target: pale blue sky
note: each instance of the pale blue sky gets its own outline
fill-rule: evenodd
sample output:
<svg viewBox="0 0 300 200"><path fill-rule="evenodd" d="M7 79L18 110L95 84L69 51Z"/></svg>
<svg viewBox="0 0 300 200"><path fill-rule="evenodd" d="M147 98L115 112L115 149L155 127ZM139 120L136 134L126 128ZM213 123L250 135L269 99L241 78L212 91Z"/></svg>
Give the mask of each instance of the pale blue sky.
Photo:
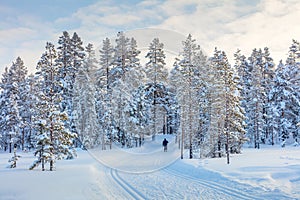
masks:
<svg viewBox="0 0 300 200"><path fill-rule="evenodd" d="M300 39L300 28L298 20L300 19L300 4L298 0L220 0L145 0L141 1L135 0L122 1L118 0L25 0L0 0L0 74L5 66L9 67L18 55L23 59L26 65L30 70L34 69L37 62L44 50L45 42L50 41L56 45L58 38L65 29L72 34L75 30L85 43L91 42L97 47L106 36L111 37L121 30L126 31L140 28L151 27L177 31L184 35L191 33L206 52L211 55L215 46L223 50L231 57L238 47L248 57L253 48L261 48L268 46L276 62L285 58L292 39Z"/></svg>

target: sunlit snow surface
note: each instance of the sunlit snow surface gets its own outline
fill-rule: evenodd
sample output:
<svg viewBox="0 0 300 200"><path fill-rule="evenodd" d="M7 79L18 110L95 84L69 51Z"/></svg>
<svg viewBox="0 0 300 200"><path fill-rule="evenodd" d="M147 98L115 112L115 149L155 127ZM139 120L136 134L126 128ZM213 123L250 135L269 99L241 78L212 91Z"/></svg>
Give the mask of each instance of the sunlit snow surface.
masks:
<svg viewBox="0 0 300 200"><path fill-rule="evenodd" d="M102 151L98 148L93 150L94 152L77 149L78 156L75 160L57 161L55 171L50 172L48 163L46 166L47 170L43 172L40 167L31 171L27 169L35 159L32 152L17 152L22 156L17 164L17 169L7 169L8 161L12 154L0 152L0 200L51 200L55 199L66 200L132 199L204 199L245 200L260 199L281 200L300 199L300 147L288 146L284 149L279 146L271 147L263 145L261 150L244 148L242 155L230 155L230 165L226 165L226 158L184 160L178 159L180 155L177 144L175 144L172 136L157 136L155 143L150 140L142 148L126 149L115 149ZM170 142L168 152L163 152L161 145L163 137L167 137ZM186 159L189 154L185 154ZM103 158L99 159L101 154Z"/></svg>
<svg viewBox="0 0 300 200"><path fill-rule="evenodd" d="M140 147L134 148L121 148L119 145L113 144L111 151L107 145L106 149L108 149L103 151L99 148L91 149L88 150L94 158L106 166L120 171L134 173L139 173L152 172L158 170L167 166L174 162L174 161L180 157L180 150L175 143L175 137L170 135L156 135L154 142L151 138L146 138L144 145ZM162 142L165 137L169 141L168 146L169 147L167 152L164 152L163 149Z"/></svg>

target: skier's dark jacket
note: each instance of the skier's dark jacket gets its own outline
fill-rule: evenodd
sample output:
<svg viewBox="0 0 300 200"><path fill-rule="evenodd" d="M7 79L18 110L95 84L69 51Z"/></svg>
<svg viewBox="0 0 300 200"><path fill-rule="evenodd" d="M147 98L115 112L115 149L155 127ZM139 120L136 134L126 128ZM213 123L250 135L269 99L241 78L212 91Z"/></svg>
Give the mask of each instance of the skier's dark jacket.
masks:
<svg viewBox="0 0 300 200"><path fill-rule="evenodd" d="M168 142L166 139L164 139L162 144L164 145L162 146L167 146Z"/></svg>

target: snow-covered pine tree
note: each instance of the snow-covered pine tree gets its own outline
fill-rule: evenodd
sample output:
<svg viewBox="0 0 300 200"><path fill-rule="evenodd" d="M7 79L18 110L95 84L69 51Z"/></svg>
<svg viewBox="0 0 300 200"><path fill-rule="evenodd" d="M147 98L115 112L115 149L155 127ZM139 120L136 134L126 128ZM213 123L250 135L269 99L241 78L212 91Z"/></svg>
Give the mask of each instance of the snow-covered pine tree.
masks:
<svg viewBox="0 0 300 200"><path fill-rule="evenodd" d="M4 143L4 149L6 150L8 149L11 154L13 145L18 143L20 140L20 134L19 136L20 130L20 126L21 120L19 116L19 113L16 94L12 93L7 96L5 94L3 97L5 102L3 107L1 109L2 118L1 122L1 126L2 130L1 129L2 134L2 138Z"/></svg>
<svg viewBox="0 0 300 200"><path fill-rule="evenodd" d="M281 142L283 146L288 138L293 137L297 143L297 141L299 138L299 129L297 125L299 122L299 108L300 104L299 100L300 96L299 89L299 77L300 73L299 68L299 59L300 55L299 44L296 40L293 40L286 63L287 64L283 64L282 60L275 71L274 86L270 93L270 100L271 98L274 113L273 118L275 118L274 123L275 134L272 134L272 141Z"/></svg>
<svg viewBox="0 0 300 200"><path fill-rule="evenodd" d="M180 73L178 63L177 65L176 60L173 66L175 66L171 69L169 77L169 82L171 89L176 96L178 96L178 92L181 85L182 74ZM178 124L180 127L180 128L176 135L176 142L178 142L178 146L181 150L181 159L183 159L183 148L181 148L181 144L185 141L181 140L182 132L185 129L184 126L186 124L184 120L180 118L180 114L182 111L182 107L180 110L179 108L179 117ZM178 99L178 101L180 101L179 98L181 97L177 97ZM179 103L179 107L180 109L180 104ZM175 121L174 123L176 123Z"/></svg>
<svg viewBox="0 0 300 200"><path fill-rule="evenodd" d="M127 112L129 116L128 119L128 125L126 126L131 126L129 130L136 136L138 135L138 137L140 140L140 145L142 145L142 141L144 140L145 133L146 134L150 132L148 125L149 125L149 119L150 117L148 111L148 106L147 106L149 102L145 100L145 85L140 85L139 87L132 92L132 98L129 104L126 108L126 112Z"/></svg>
<svg viewBox="0 0 300 200"><path fill-rule="evenodd" d="M74 119L79 140L82 148L89 148L93 147L99 143L98 139L99 128L97 118L95 103L95 86L93 81L91 77L92 75L93 69L95 69L97 60L96 60L93 48L90 43L87 48L87 55L86 60L83 65L83 66L79 68L78 73L75 80L73 102L74 110L72 115Z"/></svg>
<svg viewBox="0 0 300 200"><path fill-rule="evenodd" d="M273 126L272 119L272 115L271 117L272 110L271 103L269 99L269 94L271 90L273 85L274 73L274 67L275 65L272 58L270 56L269 48L265 47L262 53L262 64L261 69L262 77L261 84L263 89L262 94L263 92L262 98L263 96L263 124L262 129L263 127L262 138L262 143L269 143L270 139L270 135L272 135L272 124Z"/></svg>
<svg viewBox="0 0 300 200"><path fill-rule="evenodd" d="M73 68L73 63L74 65L73 58L72 45L71 38L68 32L64 30L63 35L59 37L58 41L57 54L55 62L58 68L58 72L59 74L57 78L58 78L61 83L60 86L60 90L62 91L62 95L61 110L64 111L71 111L72 107L71 103L72 89L71 90L72 85L72 81L73 77L71 72L75 73L75 68ZM71 128L71 123L70 118L69 121L65 123L70 130Z"/></svg>
<svg viewBox="0 0 300 200"><path fill-rule="evenodd" d="M226 144L227 162L229 165L229 153L240 153L243 144L246 140L245 133L246 133L244 127L245 113L241 105L241 89L238 85L240 79L236 73L233 67L231 67L226 56L225 52L222 52L224 70L225 92L225 113L224 132L226 136Z"/></svg>
<svg viewBox="0 0 300 200"><path fill-rule="evenodd" d="M17 101L17 106L20 117L20 133L18 133L19 140L17 146L21 146L22 149L24 149L25 135L25 131L27 114L26 113L28 108L26 104L26 98L27 94L26 89L26 80L27 73L28 71L20 57L18 57L15 62L10 69L11 73L15 75L11 76L14 77L12 81L16 83L17 87L16 93Z"/></svg>
<svg viewBox="0 0 300 200"><path fill-rule="evenodd" d="M30 168L31 169L38 166L39 163L49 162L51 172L54 168L54 163L56 159L68 158L72 158L75 152L72 148L72 142L75 135L71 133L65 126L65 123L68 117L66 112L61 112L61 105L60 105L62 98L61 96L59 76L59 69L55 62L57 54L53 44L47 42L45 52L38 63L37 68L38 83L39 89L37 106L38 110L38 114L35 119L37 126L36 150L35 153L37 159Z"/></svg>
<svg viewBox="0 0 300 200"><path fill-rule="evenodd" d="M2 73L2 77L0 85L1 90L0 91L0 130L0 148L3 149L5 150L3 151L7 151L8 147L8 134L6 124L6 117L7 113L6 104L7 101L6 100L8 97L7 91L4 89L6 88L8 83L9 83L8 70L8 68L6 67L3 74Z"/></svg>
<svg viewBox="0 0 300 200"><path fill-rule="evenodd" d="M122 90L125 95L126 93L127 102L124 108L125 116L125 122L124 131L131 134L136 141L139 138L143 138L144 132L143 128L139 124L140 119L134 118L141 114L134 115L131 111L137 108L134 105L139 105L140 100L140 96L134 97L136 90L145 83L145 75L144 68L140 64L140 60L138 57L141 52L137 49L137 43L135 39L131 37L130 41L127 54L128 58L128 70L122 81L123 81L123 88ZM138 112L141 111L139 109L134 111ZM132 108L133 105L135 108Z"/></svg>
<svg viewBox="0 0 300 200"><path fill-rule="evenodd" d="M34 120L33 120L36 114L36 110L34 105L35 105L38 100L37 98L37 94L36 94L38 90L36 87L35 78L33 75L29 75L26 79L25 81L26 81L25 87L22 94L23 103L23 108L20 112L23 120L22 119L23 124L22 137L22 150L29 150L33 148L34 146L34 134L35 136L34 127Z"/></svg>
<svg viewBox="0 0 300 200"><path fill-rule="evenodd" d="M126 37L125 33L121 31L122 32L118 32L117 37L115 41L114 53L113 58L113 67L111 70L112 82L116 84L118 80L122 78L124 75L129 69L128 63L129 61L128 54L130 42L130 38Z"/></svg>
<svg viewBox="0 0 300 200"><path fill-rule="evenodd" d="M24 108L24 99L21 98L24 92L25 88L25 80L27 73L27 69L24 65L23 60L19 57L13 62L12 66L4 72L1 86L2 90L1 109L1 125L5 149L6 149L8 144L9 152L12 153L12 144L16 144L19 146L24 143L24 139L23 134L21 136L20 128L24 125L23 121L20 117L20 110L25 112L26 108Z"/></svg>
<svg viewBox="0 0 300 200"><path fill-rule="evenodd" d="M129 63L128 61L129 70L126 77L127 81L125 81L128 86L129 87L131 92L136 89L141 85L145 83L145 79L146 77L144 68L141 66L139 56L141 52L139 49L138 51L137 42L134 38L131 38L128 50L128 55Z"/></svg>
<svg viewBox="0 0 300 200"><path fill-rule="evenodd" d="M234 55L235 60L235 64L234 67L239 77L239 81L238 85L241 89L240 94L242 98L241 100L241 104L244 109L246 112L246 114L248 109L247 105L248 106L247 102L249 102L249 96L250 82L249 82L251 75L251 69L245 56L241 54L241 50L238 49L236 53Z"/></svg>
<svg viewBox="0 0 300 200"><path fill-rule="evenodd" d="M15 168L17 167L17 163L18 159L22 156L18 155L17 156L16 150L17 152L17 144L14 144L14 149L13 156L10 158L8 162L11 164L7 167L10 168Z"/></svg>
<svg viewBox="0 0 300 200"><path fill-rule="evenodd" d="M252 69L251 74L251 79L250 96L251 98L249 102L248 101L249 107L248 120L248 124L247 135L250 140L250 144L254 144L254 147L259 149L262 137L264 120L263 119L263 113L264 105L265 93L264 89L262 85L263 75L262 71L263 63L263 58L262 51L260 48L259 50L255 49L252 52L251 56L249 58L249 66L250 64Z"/></svg>
<svg viewBox="0 0 300 200"><path fill-rule="evenodd" d="M102 147L103 151L105 148L105 141L108 135L112 141L112 129L113 131L112 124L112 109L111 105L112 97L112 88L113 78L111 74L111 71L113 63L113 54L114 50L108 37L107 39L103 40L102 47L99 51L100 53L100 63L99 61L100 66L96 72L96 85L95 83L96 89L96 110L99 123L101 127L100 131Z"/></svg>
<svg viewBox="0 0 300 200"><path fill-rule="evenodd" d="M157 129L156 125L157 119L157 112L156 114L157 108L157 104L156 106L157 98L157 91L156 93L157 84L166 84L168 73L165 67L166 63L165 62L165 54L163 49L164 47L163 43L160 42L158 38L154 38L152 42L151 42L149 46L149 50L146 56L149 60L146 64L145 73L146 71L147 83L153 84L153 91L154 89L153 96L153 103L152 101L153 109L153 113L151 117L151 118L153 125L153 129L152 136L153 134L153 139L155 139L155 134L157 134Z"/></svg>
<svg viewBox="0 0 300 200"><path fill-rule="evenodd" d="M73 102L74 89L75 81L77 75L79 71L79 69L83 67L86 54L85 51L82 40L81 39L75 31L71 39L71 47L73 55L72 56L73 63L72 67L69 71L70 80L69 78L68 80L70 81L69 86L69 91L70 93L66 96L70 96L67 98L71 100L69 104L68 115L68 120L70 124L70 126L69 130L74 133L76 133L76 127L75 122L72 116L72 113L74 109Z"/></svg>
<svg viewBox="0 0 300 200"><path fill-rule="evenodd" d="M32 164L29 168L29 170L32 170L37 167L41 164L42 170L43 171L45 171L45 164L52 161L54 156L53 155L53 148L51 140L48 134L47 135L48 129L47 131L46 125L47 121L43 120L38 120L40 121L36 121L36 130L37 128L36 136L36 140L34 156L38 157L37 158ZM39 107L37 108L42 108L43 105L41 104L37 106ZM53 167L53 165L51 169L51 165L50 168L51 170Z"/></svg>
<svg viewBox="0 0 300 200"><path fill-rule="evenodd" d="M208 74L209 80L208 96L209 98L210 122L208 138L207 144L209 148L205 151L206 153L205 157L217 157L215 156L222 157L222 136L224 136L224 124L226 113L225 106L225 96L226 92L225 92L224 69L224 64L225 64L223 59L222 52L215 48L213 57L209 58L209 76Z"/></svg>
<svg viewBox="0 0 300 200"><path fill-rule="evenodd" d="M127 73L130 69L129 63L130 61L128 56L129 52L130 44L130 39L122 32L118 32L117 37L115 41L116 44L114 50L114 54L113 67L110 72L112 81L113 81L112 94L112 115L114 120L113 122L114 132L116 132L118 140L121 141L123 147L125 145L127 136L131 136L125 132L126 123L125 116L125 107L129 104L130 94L124 93L125 85L124 85Z"/></svg>
<svg viewBox="0 0 300 200"><path fill-rule="evenodd" d="M199 157L204 157L206 153L205 154L205 149L207 149L208 144L207 146L208 131L210 123L210 103L209 98L210 100L209 93L210 84L209 77L209 68L207 58L204 54L202 50L203 49L199 49L196 54L193 60L193 62L196 67L195 75L197 78L197 87L196 85L197 91L197 99L199 107L199 123L197 132L195 136L195 146L200 150Z"/></svg>
<svg viewBox="0 0 300 200"><path fill-rule="evenodd" d="M34 111L32 105L34 98L31 87L29 78L26 78L20 86L20 100L18 104L19 106L19 111L21 119L20 136L21 137L20 146L22 150L28 150L26 149L32 147L32 144L28 143L29 141L30 143L30 137L31 133L33 112Z"/></svg>
<svg viewBox="0 0 300 200"><path fill-rule="evenodd" d="M230 151L232 152L239 153L242 145L245 139L244 134L245 132L243 127L244 115L243 109L240 106L240 100L238 84L238 79L229 63L225 52L220 51L215 48L214 56L210 58L211 74L211 82L209 90L210 90L209 95L211 103L211 124L209 129L210 137L210 144L211 150L207 155L213 157L218 156L222 156L222 146L225 145L225 152L227 156L227 162L229 165L229 155Z"/></svg>
<svg viewBox="0 0 300 200"><path fill-rule="evenodd" d="M287 57L286 64L287 64L291 65L300 63L300 43L296 40L293 39L292 42L291 46L289 47L288 58Z"/></svg>
<svg viewBox="0 0 300 200"><path fill-rule="evenodd" d="M295 93L299 98L300 94L300 81L299 77L300 73L299 71L300 61L300 44L298 41L294 40L293 41L293 45L290 47L289 56L290 54L292 55L288 57L295 57L295 65L294 63L295 68L293 80L291 82L293 83L293 87L295 91ZM300 113L298 113L297 118L297 130L296 130L292 133L295 140L295 144L297 144L298 143L300 138L299 127L300 117ZM294 49L292 46L296 46L298 48ZM293 55L295 56L292 56ZM288 62L287 63L288 65Z"/></svg>
<svg viewBox="0 0 300 200"><path fill-rule="evenodd" d="M85 53L86 51L85 55L86 54L84 62L91 63L93 64L89 66L88 65L88 70L87 70L92 78L94 82L96 77L95 73L97 69L98 65L97 67L98 62L96 56L95 50L94 49L94 45L90 43L85 47Z"/></svg>
<svg viewBox="0 0 300 200"><path fill-rule="evenodd" d="M193 40L191 34L189 34L186 40L182 42L183 46L183 50L180 54L180 58L177 58L178 61L175 64L177 69L180 74L180 80L178 80L180 83L177 88L177 94L178 98L181 108L181 120L188 123L182 123L183 127L181 129L182 135L181 139L184 143L181 147L188 145L189 147L189 159L193 158L193 143L195 139L196 134L199 129L199 104L196 104L198 95L197 94L199 89L201 89L197 87L200 86L199 81L198 73L197 72L198 68L197 63L193 61L196 57L198 50L200 50L200 46L196 44L195 38Z"/></svg>
<svg viewBox="0 0 300 200"><path fill-rule="evenodd" d="M6 104L7 100L6 102L7 97L8 99L7 92L5 89L6 88L9 81L8 74L8 68L6 67L2 75L2 78L0 84L0 124L0 148L4 150L5 151L7 151L8 147L8 141L9 141L8 137L8 133L6 125L6 117L7 113Z"/></svg>
<svg viewBox="0 0 300 200"><path fill-rule="evenodd" d="M83 44L80 38L75 31L71 38L67 31L64 31L62 36L59 37L58 44L59 44L58 48L58 55L56 60L56 64L59 68L59 79L60 79L63 93L62 98L63 96L62 105L62 111L66 111L69 117L66 123L66 127L72 132L76 132L76 128L74 122L72 118L73 106L72 97L73 99L74 85L75 79L78 72L79 67L81 67L85 56Z"/></svg>

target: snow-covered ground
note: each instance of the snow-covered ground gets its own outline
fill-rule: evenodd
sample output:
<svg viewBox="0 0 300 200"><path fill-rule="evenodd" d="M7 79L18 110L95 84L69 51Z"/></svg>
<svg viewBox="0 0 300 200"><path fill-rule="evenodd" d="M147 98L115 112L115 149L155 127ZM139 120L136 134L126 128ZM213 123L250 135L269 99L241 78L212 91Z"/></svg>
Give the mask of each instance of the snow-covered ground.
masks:
<svg viewBox="0 0 300 200"><path fill-rule="evenodd" d="M126 150L113 146L112 150L101 151L97 149L87 151L79 150L77 159L56 162L56 170L51 172L38 169L32 171L28 170L34 159L32 153L17 152L22 156L17 164L17 168L13 169L6 168L11 154L5 153L0 153L0 200L21 200L60 199L64 200L99 199L300 199L300 147L263 147L259 150L253 149L244 149L242 155L231 155L230 159L231 163L227 166L225 158L197 160L179 159L180 152L177 145L171 136L158 136L154 142L147 140L142 148ZM163 152L161 145L162 138L167 137L169 144L168 152Z"/></svg>

